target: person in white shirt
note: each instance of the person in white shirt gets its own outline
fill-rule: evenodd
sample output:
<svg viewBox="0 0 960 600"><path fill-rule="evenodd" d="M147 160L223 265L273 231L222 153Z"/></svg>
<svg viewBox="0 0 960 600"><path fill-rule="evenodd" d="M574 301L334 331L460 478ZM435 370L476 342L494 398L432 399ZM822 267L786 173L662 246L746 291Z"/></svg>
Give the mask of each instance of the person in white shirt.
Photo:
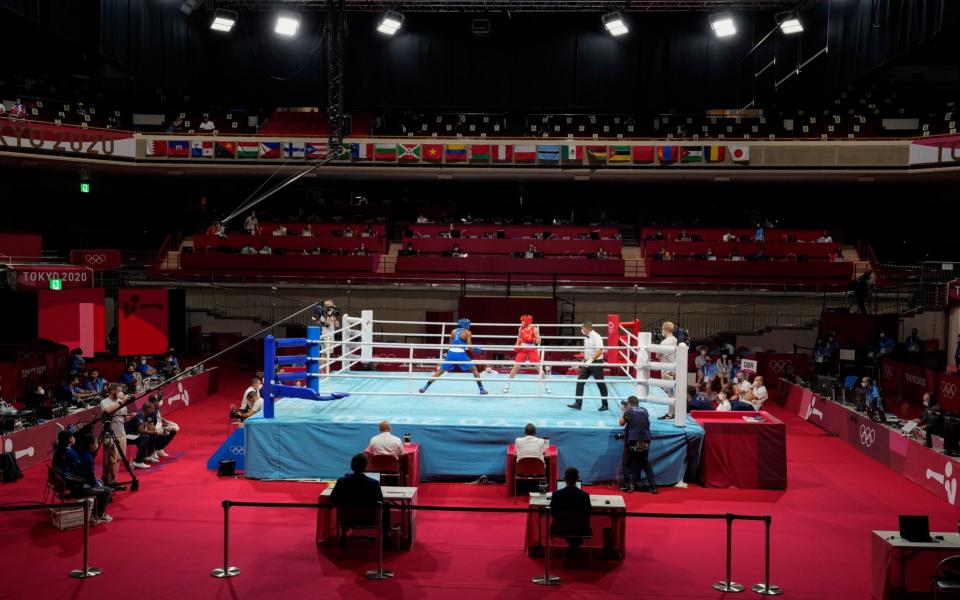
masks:
<svg viewBox="0 0 960 600"><path fill-rule="evenodd" d="M678 344L677 338L674 336L675 324L669 321L665 321L662 325L661 334L663 338L659 345L668 346L677 346ZM672 362L674 359L674 353L663 353L659 358L660 362ZM675 379L675 373L670 372L661 374L661 378L670 380Z"/></svg>
<svg viewBox="0 0 960 600"><path fill-rule="evenodd" d="M262 388L263 382L262 376L258 373L251 378L250 384L243 393L241 400L240 409L243 410L248 410L250 407L247 400L251 392L257 392L258 397Z"/></svg>
<svg viewBox="0 0 960 600"><path fill-rule="evenodd" d="M287 230L285 226L283 225L279 225L273 230L272 235L278 237L287 235Z"/></svg>
<svg viewBox="0 0 960 600"><path fill-rule="evenodd" d="M544 456L547 446L547 440L536 437L536 428L534 424L528 423L524 429L524 436L516 438L515 443L517 460L524 458L533 457L544 461Z"/></svg>
<svg viewBox="0 0 960 600"><path fill-rule="evenodd" d="M734 235L728 230L723 236L722 239L723 242L732 242L736 239Z"/></svg>
<svg viewBox="0 0 960 600"><path fill-rule="evenodd" d="M567 407L577 410L581 410L585 383L589 377L593 376L601 395L601 407L597 410L604 411L609 410L607 397L608 393L604 378L604 370L603 341L601 337L593 328L592 323L585 321L581 327L581 332L584 337L583 363L580 369L576 386L575 397L575 402Z"/></svg>
<svg viewBox="0 0 960 600"><path fill-rule="evenodd" d="M305 237L312 237L313 235L312 226L308 223L303 230L302 229L301 235Z"/></svg>
<svg viewBox="0 0 960 600"><path fill-rule="evenodd" d="M244 221L244 230L250 235L255 235L259 227L259 223L256 217L255 212L251 212Z"/></svg>
<svg viewBox="0 0 960 600"><path fill-rule="evenodd" d="M211 132L215 131L216 127L214 122L208 118L205 118L203 122L199 126L199 130L206 132Z"/></svg>
<svg viewBox="0 0 960 600"><path fill-rule="evenodd" d="M387 455L398 457L398 459L404 455L405 451L402 440L398 437L392 434L390 423L384 419L379 425L379 434L372 437L365 451L368 456Z"/></svg>
<svg viewBox="0 0 960 600"><path fill-rule="evenodd" d="M263 407L263 399L257 391L250 391L245 398L245 403L248 408L246 409L239 409L234 405L230 405L231 417L242 421L245 420L261 411Z"/></svg>
<svg viewBox="0 0 960 600"><path fill-rule="evenodd" d="M736 387L738 391L740 396L746 398L747 393L752 389L752 385L749 380L745 371L741 370L737 372L736 381Z"/></svg>
<svg viewBox="0 0 960 600"><path fill-rule="evenodd" d="M768 398L768 392L765 386L763 377L758 375L753 382L752 389L748 392L747 401L754 406L757 411L761 410L763 405Z"/></svg>
<svg viewBox="0 0 960 600"><path fill-rule="evenodd" d="M718 398L718 403L715 411L732 411L730 400L728 396L729 389L728 391L729 386L724 386L723 390L719 393Z"/></svg>
<svg viewBox="0 0 960 600"><path fill-rule="evenodd" d="M823 235L817 239L818 244L819 243L832 243L832 237L828 232L824 231Z"/></svg>
<svg viewBox="0 0 960 600"><path fill-rule="evenodd" d="M119 470L121 453L125 455L127 443L125 423L131 418L126 407L128 401L119 383L109 383L108 388L108 396L100 402L101 416L109 422L109 428L119 445L119 452L116 444L109 444L110 449L109 464L109 472L103 475L104 484L109 487L117 488L117 477Z"/></svg>

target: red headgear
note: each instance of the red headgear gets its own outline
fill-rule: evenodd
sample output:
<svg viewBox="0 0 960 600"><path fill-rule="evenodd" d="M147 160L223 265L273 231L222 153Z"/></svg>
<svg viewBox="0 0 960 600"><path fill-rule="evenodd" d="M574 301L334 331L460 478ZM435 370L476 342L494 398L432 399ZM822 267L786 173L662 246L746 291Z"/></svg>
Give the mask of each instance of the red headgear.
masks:
<svg viewBox="0 0 960 600"><path fill-rule="evenodd" d="M524 326L528 326L532 324L533 322L533 316L528 314L525 314L520 317L521 322Z"/></svg>

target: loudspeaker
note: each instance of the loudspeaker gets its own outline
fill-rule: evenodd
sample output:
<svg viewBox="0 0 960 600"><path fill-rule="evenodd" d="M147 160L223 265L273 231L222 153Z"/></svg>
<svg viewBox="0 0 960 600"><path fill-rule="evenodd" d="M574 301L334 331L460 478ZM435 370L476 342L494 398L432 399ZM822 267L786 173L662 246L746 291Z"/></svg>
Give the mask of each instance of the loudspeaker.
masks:
<svg viewBox="0 0 960 600"><path fill-rule="evenodd" d="M217 473L218 477L223 477L234 476L236 469L236 461L232 459L223 459L219 461L218 466Z"/></svg>

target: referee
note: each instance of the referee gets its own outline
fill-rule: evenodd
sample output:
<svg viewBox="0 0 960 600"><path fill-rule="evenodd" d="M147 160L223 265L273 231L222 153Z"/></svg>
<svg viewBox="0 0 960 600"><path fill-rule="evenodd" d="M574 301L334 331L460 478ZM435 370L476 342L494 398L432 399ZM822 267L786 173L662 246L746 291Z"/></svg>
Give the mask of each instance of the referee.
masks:
<svg viewBox="0 0 960 600"><path fill-rule="evenodd" d="M603 340L599 334L593 330L592 322L586 321L581 325L581 332L584 337L583 364L580 369L576 386L575 396L575 402L567 407L577 410L582 410L583 393L586 381L590 376L594 378L601 395L601 405L598 411L605 411L609 410L607 398L608 393L604 378Z"/></svg>

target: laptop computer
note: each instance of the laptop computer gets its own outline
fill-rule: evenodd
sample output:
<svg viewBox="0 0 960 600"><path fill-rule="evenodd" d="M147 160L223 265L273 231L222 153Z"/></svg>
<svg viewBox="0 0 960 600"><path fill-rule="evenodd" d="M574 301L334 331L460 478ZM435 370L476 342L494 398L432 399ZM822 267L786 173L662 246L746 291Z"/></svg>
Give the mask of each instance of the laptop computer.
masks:
<svg viewBox="0 0 960 600"><path fill-rule="evenodd" d="M561 480L557 482L557 489L558 491L565 488L566 486L566 482ZM582 489L582 481L577 480L579 481L576 482L576 487L580 489Z"/></svg>
<svg viewBox="0 0 960 600"><path fill-rule="evenodd" d="M899 515L900 536L905 540L912 542L918 542L933 543L934 541L930 535L928 515Z"/></svg>
<svg viewBox="0 0 960 600"><path fill-rule="evenodd" d="M901 427L901 432L904 434L910 434L918 426L917 422L913 421L908 421Z"/></svg>

